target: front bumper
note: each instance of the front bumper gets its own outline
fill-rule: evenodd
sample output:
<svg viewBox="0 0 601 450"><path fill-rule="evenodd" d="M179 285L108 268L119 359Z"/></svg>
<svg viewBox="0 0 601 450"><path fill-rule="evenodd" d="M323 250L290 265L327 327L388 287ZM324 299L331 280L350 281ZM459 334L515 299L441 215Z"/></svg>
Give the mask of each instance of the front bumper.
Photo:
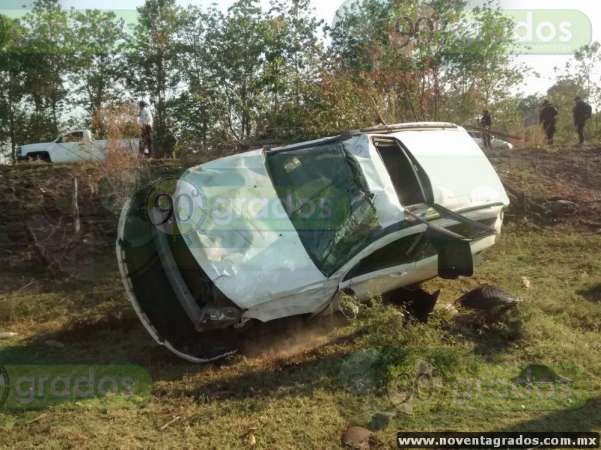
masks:
<svg viewBox="0 0 601 450"><path fill-rule="evenodd" d="M116 249L122 280L130 302L144 326L155 341L164 346L180 357L195 363L209 362L236 353L220 343L204 342L201 336L205 333L217 332L227 336L228 329L240 321L242 311L221 293L194 260L183 237L177 234L167 235L151 222L147 205L150 189L135 194L123 208L119 225L119 233Z"/></svg>

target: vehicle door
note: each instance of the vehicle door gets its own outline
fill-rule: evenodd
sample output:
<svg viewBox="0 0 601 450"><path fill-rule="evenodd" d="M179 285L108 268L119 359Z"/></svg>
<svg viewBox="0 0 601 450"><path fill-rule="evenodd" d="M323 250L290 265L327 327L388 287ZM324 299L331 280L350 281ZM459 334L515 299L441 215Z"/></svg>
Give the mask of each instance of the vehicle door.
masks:
<svg viewBox="0 0 601 450"><path fill-rule="evenodd" d="M431 258L431 265L435 266L436 249L425 239L426 226L413 218L407 216L402 226L406 230L383 236L381 241L384 245L375 245L376 250L356 263L344 277L341 287L350 289L361 298L389 291L405 285L424 280L430 265L420 265L420 270L416 272L418 262ZM432 197L431 184L426 174L415 159L399 140L388 136L374 136L371 141L388 172L382 176L388 176L397 194L400 203L410 215L423 216L427 214ZM436 274L426 277L430 278Z"/></svg>
<svg viewBox="0 0 601 450"><path fill-rule="evenodd" d="M341 284L341 289L350 289L358 298L363 299L391 291L400 287L416 283L436 276L436 250L425 238L424 227L416 226L407 234L385 245L359 261L345 276ZM431 264L424 264L429 258Z"/></svg>
<svg viewBox="0 0 601 450"><path fill-rule="evenodd" d="M78 143L78 153L81 160L103 160L105 157L102 146L97 144L89 130L83 131L82 139Z"/></svg>
<svg viewBox="0 0 601 450"><path fill-rule="evenodd" d="M83 143L84 139L84 135L83 131L75 131L73 132L67 133L59 137L55 142L52 148L52 152L51 156L53 162L72 162L82 160L81 148L80 147Z"/></svg>

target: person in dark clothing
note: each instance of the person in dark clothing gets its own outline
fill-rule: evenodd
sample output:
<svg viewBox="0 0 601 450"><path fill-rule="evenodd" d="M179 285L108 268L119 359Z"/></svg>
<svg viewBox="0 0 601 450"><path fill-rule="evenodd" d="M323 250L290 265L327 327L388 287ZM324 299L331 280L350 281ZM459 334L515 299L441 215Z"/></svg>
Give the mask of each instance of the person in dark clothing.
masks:
<svg viewBox="0 0 601 450"><path fill-rule="evenodd" d="M490 131L492 124L492 118L490 113L488 110L484 110L480 119L480 126L482 130L483 143L485 148L490 149L492 145L491 144L491 136Z"/></svg>
<svg viewBox="0 0 601 450"><path fill-rule="evenodd" d="M546 135L548 144L552 145L554 141L554 137L556 130L556 119L558 114L558 110L547 100L545 100L542 106L539 117L539 121L542 125Z"/></svg>
<svg viewBox="0 0 601 450"><path fill-rule="evenodd" d="M575 105L573 109L573 115L574 123L579 137L579 141L580 145L584 144L584 130L587 122L592 116L592 109L590 105L584 101L579 97L575 97Z"/></svg>

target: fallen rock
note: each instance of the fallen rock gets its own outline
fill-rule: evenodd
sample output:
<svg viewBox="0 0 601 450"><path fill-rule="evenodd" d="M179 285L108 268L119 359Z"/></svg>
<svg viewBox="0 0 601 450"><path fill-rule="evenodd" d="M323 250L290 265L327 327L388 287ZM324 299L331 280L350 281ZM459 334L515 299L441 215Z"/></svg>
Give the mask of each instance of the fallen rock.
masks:
<svg viewBox="0 0 601 450"><path fill-rule="evenodd" d="M358 450L370 450L370 440L371 432L367 429L360 427L351 427L343 433L341 440L342 446L349 449Z"/></svg>
<svg viewBox="0 0 601 450"><path fill-rule="evenodd" d="M469 292L456 301L457 304L464 308L486 313L497 312L515 306L520 303L520 301L498 287L490 285L483 285Z"/></svg>

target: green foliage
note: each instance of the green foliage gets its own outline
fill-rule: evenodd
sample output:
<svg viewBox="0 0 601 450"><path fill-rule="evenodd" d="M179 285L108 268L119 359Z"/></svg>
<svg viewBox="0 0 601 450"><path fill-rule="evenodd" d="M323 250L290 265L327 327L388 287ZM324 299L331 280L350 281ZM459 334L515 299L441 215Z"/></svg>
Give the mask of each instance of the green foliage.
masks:
<svg viewBox="0 0 601 450"><path fill-rule="evenodd" d="M67 14L60 6L57 0L38 0L31 11L20 21L12 21L2 17L3 29L2 56L0 66L0 112L0 141L9 140L13 151L13 159L16 145L56 136L60 123L61 112L67 97L65 82L70 61L67 49L68 36L67 32L68 26Z"/></svg>
<svg viewBox="0 0 601 450"><path fill-rule="evenodd" d="M181 52L182 48L179 36L179 30L184 24L185 17L182 9L176 4L175 0L147 0L138 10L139 16L132 40L127 51L127 65L129 70L127 81L128 85L138 97L149 97L155 108L154 126L156 131L156 140L161 153L168 154L172 148L172 143L170 110L174 93L181 79L178 64L179 58L183 56Z"/></svg>
<svg viewBox="0 0 601 450"><path fill-rule="evenodd" d="M559 141L564 142L568 140L570 135L575 136L572 114L572 109L575 103L574 100L576 96L580 95L581 87L576 80L568 78L563 78L548 90L547 95L548 100L558 109L559 113L557 120L557 132Z"/></svg>
<svg viewBox="0 0 601 450"><path fill-rule="evenodd" d="M464 2L448 2L439 0L402 2L373 0L365 0L354 3L333 28L331 51L335 76L350 76L355 93L357 109L371 104L379 121L393 122L404 120L450 119L458 123L470 117L478 107L483 107L504 96L507 87L519 81L521 75L511 63L510 50L512 45L511 24L499 11L488 7L469 10Z"/></svg>
<svg viewBox="0 0 601 450"><path fill-rule="evenodd" d="M58 0L37 0L31 12L23 18L25 32L20 47L20 57L25 78L25 87L27 94L31 96L36 114L48 114L51 118L53 126L53 134L58 133L59 123L59 117L68 93L65 84L65 79L69 69L70 60L68 50L68 14L61 8Z"/></svg>
<svg viewBox="0 0 601 450"><path fill-rule="evenodd" d="M575 104L574 97L580 96L593 106L601 104L601 88L595 78L595 68L601 64L601 45L598 41L584 47L576 52L573 60L568 62L562 70L557 72L558 81L548 91L548 98L559 110L560 114L558 121L558 139L562 142L575 142L576 136L572 114L572 110ZM601 129L598 125L599 117L594 117L586 132L588 138L601 134Z"/></svg>
<svg viewBox="0 0 601 450"><path fill-rule="evenodd" d="M180 94L174 112L177 118L176 134L179 139L194 143L204 150L224 145L243 148L256 141L291 140L308 136L305 124L311 116L309 109L315 98L321 52L321 42L318 35L321 24L313 17L307 0L272 1L269 11L262 10L258 1L245 0L235 3L225 14L213 8L204 11L194 8L187 10L188 19L181 35L186 58L180 69L190 91Z"/></svg>
<svg viewBox="0 0 601 450"><path fill-rule="evenodd" d="M106 134L96 117L104 110L143 98L151 102L155 121L155 143L160 155L231 152L263 144L299 141L374 124L422 120L445 120L473 126L477 115L485 107L493 111L495 127L511 133L533 123L538 107L507 93L520 82L524 70L512 61L512 23L496 9L489 6L472 9L463 1L430 0L426 1L358 0L330 27L316 19L309 0L271 0L267 9L257 0L237 0L225 13L215 7L178 6L176 0L147 0L138 10L140 20L129 35L123 22L110 12L63 10L57 0L37 0L31 12L18 22L2 18L0 25L0 140L13 145L39 141L72 124L93 127L98 135ZM599 43L581 49L550 94L562 111L560 135L568 133L571 105L564 103L576 87L594 103L601 101L601 93L590 73L601 57Z"/></svg>
<svg viewBox="0 0 601 450"><path fill-rule="evenodd" d="M10 154L14 160L15 142L15 134L17 130L15 118L18 103L23 93L21 77L23 72L17 50L17 42L23 31L18 23L0 14L0 152L6 155ZM10 141L10 148L3 143Z"/></svg>
<svg viewBox="0 0 601 450"><path fill-rule="evenodd" d="M219 22L218 27L210 37L209 45L213 48L217 49L213 63L215 71L211 74L222 98L225 123L226 127L235 141L241 143L249 139L253 133L259 111L261 111L264 98L265 83L262 75L265 59L266 24L264 14L260 8L258 0L240 0L230 8L227 15Z"/></svg>
<svg viewBox="0 0 601 450"><path fill-rule="evenodd" d="M87 10L83 12L72 11L70 15L71 23L69 29L69 52L71 63L70 72L70 81L76 86L73 93L77 103L85 107L89 115L88 122L92 121L99 110L109 104L115 104L119 99L123 88L122 84L125 62L123 56L123 52L126 40L125 26L122 20L118 20L113 12L105 12L97 10ZM80 38L85 35L85 39Z"/></svg>

